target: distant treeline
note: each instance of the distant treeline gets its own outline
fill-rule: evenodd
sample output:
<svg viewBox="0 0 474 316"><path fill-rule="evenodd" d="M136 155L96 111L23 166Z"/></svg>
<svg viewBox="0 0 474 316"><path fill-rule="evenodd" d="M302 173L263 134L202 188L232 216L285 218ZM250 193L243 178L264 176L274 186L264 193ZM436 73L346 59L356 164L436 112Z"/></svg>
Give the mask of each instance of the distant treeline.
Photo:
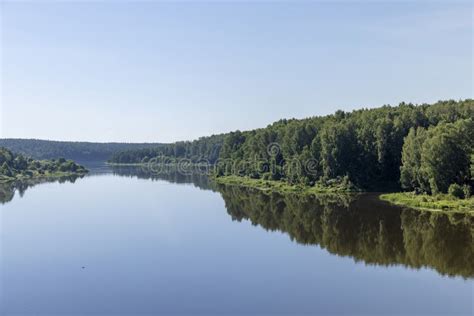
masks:
<svg viewBox="0 0 474 316"><path fill-rule="evenodd" d="M135 150L143 148L155 148L163 145L159 143L104 143L82 142L75 142L55 141L31 139L0 139L0 146L8 149L16 153L20 153L26 156L36 159L53 159L64 158L79 161L87 161L100 160L105 161L111 158L115 153L131 149Z"/></svg>
<svg viewBox="0 0 474 316"><path fill-rule="evenodd" d="M363 109L350 112L338 111L332 115L302 119L281 120L261 129L203 137L193 142L180 142L142 150L130 150L113 155L110 161L116 163L135 163L146 162L155 157L166 157L171 160L185 158L194 162L206 160L213 164L217 163L217 176L234 175L285 181L291 184L313 185L317 182L339 181L350 182L362 188L378 187L382 183L400 183L405 188L429 193L446 192L450 184L455 183L472 187L470 166L473 162L474 118L474 100L468 99L461 101L440 101L434 104L424 104L418 105L402 103L397 106L385 106L374 109ZM300 166L295 167L292 161L300 161ZM400 182L400 169L403 177Z"/></svg>
<svg viewBox="0 0 474 316"><path fill-rule="evenodd" d="M197 162L201 160L205 160L213 164L216 162L219 157L224 140L229 134L220 134L203 137L193 141L181 141L169 144L164 144L158 147L154 147L137 150L128 150L114 154L109 161L113 163L147 163L150 159L158 157L165 157L170 159L170 162L177 158L186 158L193 162Z"/></svg>

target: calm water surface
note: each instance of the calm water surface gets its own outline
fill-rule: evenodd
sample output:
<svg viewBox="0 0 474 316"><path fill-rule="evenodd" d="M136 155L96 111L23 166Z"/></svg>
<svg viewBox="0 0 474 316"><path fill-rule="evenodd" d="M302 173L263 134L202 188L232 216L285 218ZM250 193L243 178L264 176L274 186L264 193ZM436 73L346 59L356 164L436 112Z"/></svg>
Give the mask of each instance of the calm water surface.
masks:
<svg viewBox="0 0 474 316"><path fill-rule="evenodd" d="M423 213L391 207L379 201L372 195L311 197L268 195L246 189L211 185L205 177L169 175L152 176L136 168L112 168L95 165L91 174L81 179L70 179L62 182L21 184L13 188L0 187L1 251L0 315L75 315L200 314L204 315L241 314L344 314L473 315L474 221L469 217Z"/></svg>

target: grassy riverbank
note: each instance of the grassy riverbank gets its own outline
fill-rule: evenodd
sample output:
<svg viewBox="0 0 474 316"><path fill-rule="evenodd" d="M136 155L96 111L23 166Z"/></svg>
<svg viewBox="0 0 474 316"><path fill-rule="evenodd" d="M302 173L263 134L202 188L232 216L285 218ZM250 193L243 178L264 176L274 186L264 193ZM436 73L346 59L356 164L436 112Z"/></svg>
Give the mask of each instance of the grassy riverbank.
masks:
<svg viewBox="0 0 474 316"><path fill-rule="evenodd" d="M415 209L433 211L453 212L460 213L472 213L474 216L474 197L467 199L459 199L447 194L439 194L434 196L426 195L416 195L412 193L402 193L389 193L380 195L380 199L397 205L410 207ZM252 179L247 177L231 176L225 176L221 177L214 177L213 179L217 184L231 185L252 188L267 192L289 193L310 194L337 193L361 192L354 189L348 189L343 183L336 183L325 185L317 183L315 186L293 185L280 181L257 179Z"/></svg>
<svg viewBox="0 0 474 316"><path fill-rule="evenodd" d="M438 194L433 196L429 195L419 195L409 192L405 192L403 193L393 193L383 194L379 197L381 199L397 205L410 207L416 209L432 211L455 212L470 213L474 214L474 197L467 199L459 199L447 194Z"/></svg>
<svg viewBox="0 0 474 316"><path fill-rule="evenodd" d="M271 191L281 193L299 193L306 194L329 193L337 193L360 192L354 188L350 189L347 184L341 182L325 185L320 184L318 183L313 186L298 185L288 184L287 182L281 181L257 179L252 179L248 177L232 176L213 177L213 179L216 183L228 185L234 185L243 187L247 187L269 192Z"/></svg>

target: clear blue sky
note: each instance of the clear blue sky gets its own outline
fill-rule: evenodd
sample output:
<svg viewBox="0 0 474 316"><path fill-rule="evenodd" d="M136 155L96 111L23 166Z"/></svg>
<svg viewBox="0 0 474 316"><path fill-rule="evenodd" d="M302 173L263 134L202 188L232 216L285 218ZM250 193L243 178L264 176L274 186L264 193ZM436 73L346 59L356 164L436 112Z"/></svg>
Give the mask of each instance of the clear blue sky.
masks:
<svg viewBox="0 0 474 316"><path fill-rule="evenodd" d="M302 117L329 114L338 109L346 110L407 102L432 102L441 99L458 99L471 98L473 89L473 5L469 2L368 2L358 1L345 3L315 2L194 2L46 2L36 3L32 2L1 2L1 78L0 137L12 137L69 140L148 142L170 142L239 129L243 130L262 127L281 118Z"/></svg>

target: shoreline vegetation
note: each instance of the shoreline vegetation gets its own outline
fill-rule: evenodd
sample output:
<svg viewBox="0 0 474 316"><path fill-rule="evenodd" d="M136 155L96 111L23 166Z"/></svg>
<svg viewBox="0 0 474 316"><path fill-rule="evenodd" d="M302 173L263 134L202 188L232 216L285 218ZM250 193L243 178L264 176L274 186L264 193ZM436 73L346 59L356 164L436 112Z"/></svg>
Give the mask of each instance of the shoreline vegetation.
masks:
<svg viewBox="0 0 474 316"><path fill-rule="evenodd" d="M58 179L73 176L82 176L89 172L87 169L71 160L67 160L63 158L48 160L36 160L31 158L27 158L20 154L15 154L4 148L0 148L0 183L3 184L18 181L25 181L37 179Z"/></svg>
<svg viewBox="0 0 474 316"><path fill-rule="evenodd" d="M423 211L441 212L448 213L466 213L474 216L474 197L463 199L458 198L448 194L438 194L434 195L420 194L416 194L412 192L394 192L392 193L383 193L379 195L379 199L395 205ZM331 194L339 193L344 194L371 193L373 191L365 191L355 188L349 188L340 182L331 185L319 184L315 184L314 186L290 185L284 182L271 180L253 179L236 176L226 176L222 177L211 177L218 184L255 189L267 193L271 193L275 192L280 194L291 193L306 195Z"/></svg>
<svg viewBox="0 0 474 316"><path fill-rule="evenodd" d="M212 174L218 182L257 187L264 190L300 192L417 192L384 197L390 202L419 208L449 210L463 210L471 208L470 198L474 189L474 99L450 100L418 105L403 102L396 106L385 105L379 108L355 110L351 112L338 111L331 115L310 117L305 119L283 119L263 128L246 131L238 131L201 138L196 140L167 144L158 148L126 151L114 154L108 162L122 164L145 164L158 162L176 164L178 170L191 171L193 163L206 165L212 168ZM152 166L156 171L160 167Z"/></svg>
<svg viewBox="0 0 474 316"><path fill-rule="evenodd" d="M297 184L289 184L285 181L277 180L251 179L253 178L232 175L228 176L216 176L211 173L209 176L215 183L222 185L254 189L266 193L276 193L285 194L289 193L307 195L330 194L378 193L385 190L363 190L350 184L347 179L338 179L325 183L319 182L312 186ZM388 193L382 193L378 196L380 200L396 205L422 211L427 211L451 213L465 213L474 215L474 197L463 199L447 194L438 194L434 195L422 194L416 194L413 192L395 192L391 189ZM151 171L154 169L149 163L131 163L127 164L113 163L107 162L112 166L122 166L143 167ZM176 167L178 164L166 164L166 167Z"/></svg>
<svg viewBox="0 0 474 316"><path fill-rule="evenodd" d="M219 184L230 185L238 185L236 186L258 189L262 191L271 191L281 193L303 193L307 194L326 193L358 193L365 192L356 187L345 177L330 180L325 183L320 182L316 183L312 186L301 184L290 184L281 180L255 179L235 175L221 176L215 173L216 166L207 165L204 169L209 171L205 172L199 168L204 166L192 163L186 165L184 171L179 163L119 163L107 162L106 164L112 166L137 167L141 167L151 173L156 173L173 171L182 172L183 174L192 173L199 173L207 176L215 182Z"/></svg>
<svg viewBox="0 0 474 316"><path fill-rule="evenodd" d="M287 182L281 181L258 179L252 179L247 177L235 176L210 176L216 183L224 185L236 186L255 189L265 192L289 193L306 194L319 194L342 193L361 193L363 192L359 189L346 182L348 179L342 179L325 184L317 183L313 186L302 185L298 184L288 184Z"/></svg>
<svg viewBox="0 0 474 316"><path fill-rule="evenodd" d="M438 194L434 195L422 194L416 194L412 192L398 192L396 193L390 193L382 194L378 197L382 200L398 206L407 207L423 211L441 212L450 213L467 213L474 216L474 197L472 197L461 199L448 194Z"/></svg>
<svg viewBox="0 0 474 316"><path fill-rule="evenodd" d="M347 179L334 179L325 183L317 183L312 186L297 184L289 184L285 181L277 180L251 179L253 178L232 175L228 176L217 176L211 173L208 177L218 185L233 186L244 188L254 189L264 193L296 194L307 195L346 194L377 193L382 191L363 190L350 184ZM462 213L469 214L474 216L474 197L464 198L466 199L458 198L449 194L438 194L434 195L422 194L416 194L413 192L395 192L391 191L391 193L381 193L378 197L379 199L398 206L424 211L450 213ZM128 164L112 163L107 163L112 166L122 166L143 167L151 171L155 168L150 168L150 163L132 163ZM166 164L166 167L176 167L178 164Z"/></svg>

